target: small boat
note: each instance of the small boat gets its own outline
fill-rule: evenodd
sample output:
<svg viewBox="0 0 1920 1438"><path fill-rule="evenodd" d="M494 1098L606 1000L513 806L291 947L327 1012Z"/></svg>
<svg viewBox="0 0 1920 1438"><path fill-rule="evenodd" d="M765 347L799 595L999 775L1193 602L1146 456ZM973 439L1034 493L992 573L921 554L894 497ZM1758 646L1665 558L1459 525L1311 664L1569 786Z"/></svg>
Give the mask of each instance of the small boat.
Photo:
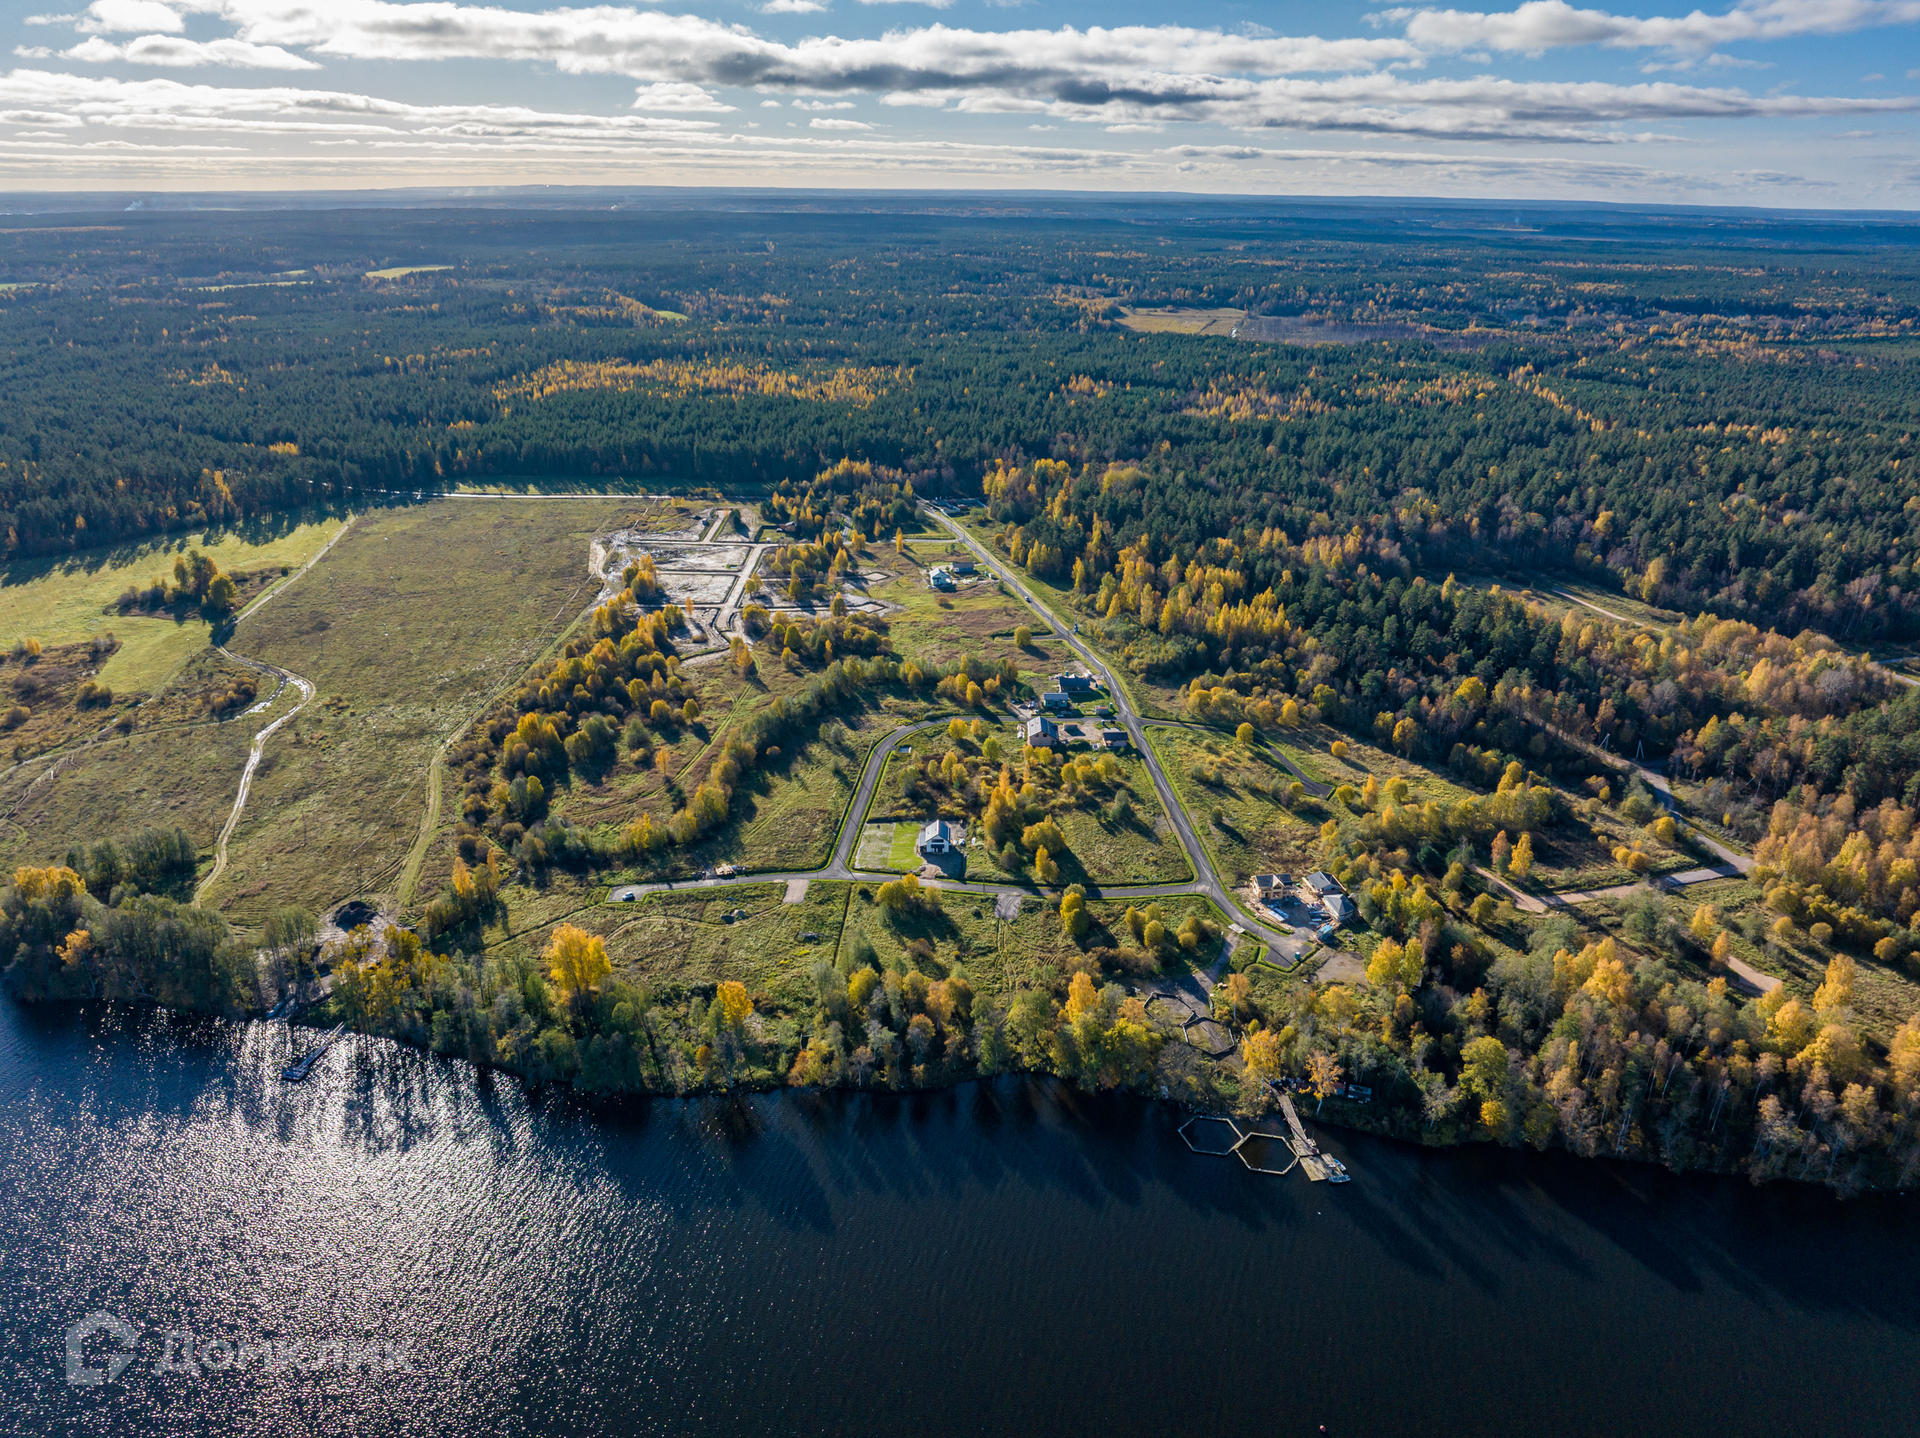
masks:
<svg viewBox="0 0 1920 1438"><path fill-rule="evenodd" d="M337 1025L323 1036L317 1046L285 1068L282 1075L284 1082L299 1082L308 1077L314 1065L327 1051L344 1030L344 1023Z"/></svg>
<svg viewBox="0 0 1920 1438"><path fill-rule="evenodd" d="M1326 1171L1327 1181L1334 1183L1345 1183L1351 1181L1351 1176L1342 1162L1320 1151L1316 1156Z"/></svg>

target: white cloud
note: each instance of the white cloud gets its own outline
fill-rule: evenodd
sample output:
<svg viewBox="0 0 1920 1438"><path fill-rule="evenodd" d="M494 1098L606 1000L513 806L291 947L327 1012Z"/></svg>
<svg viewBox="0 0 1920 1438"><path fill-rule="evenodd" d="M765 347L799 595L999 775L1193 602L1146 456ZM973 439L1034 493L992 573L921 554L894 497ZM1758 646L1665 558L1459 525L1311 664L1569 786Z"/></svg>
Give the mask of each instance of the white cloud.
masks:
<svg viewBox="0 0 1920 1438"><path fill-rule="evenodd" d="M13 52L15 56L25 59L36 60L52 58L53 52L49 47L41 46L16 46Z"/></svg>
<svg viewBox="0 0 1920 1438"><path fill-rule="evenodd" d="M860 4L867 5L906 3L923 4L936 9L945 9L951 6L954 0L860 0Z"/></svg>
<svg viewBox="0 0 1920 1438"><path fill-rule="evenodd" d="M1700 67L1716 69L1773 69L1773 62L1736 57L1720 52L1702 54L1685 51L1668 51L1665 58L1648 61L1640 66L1641 73L1688 72Z"/></svg>
<svg viewBox="0 0 1920 1438"><path fill-rule="evenodd" d="M68 24L75 22L78 17L73 14L39 14L24 17L22 24L38 26Z"/></svg>
<svg viewBox="0 0 1920 1438"><path fill-rule="evenodd" d="M242 87L189 84L167 79L124 80L18 69L0 77L0 107L64 113L80 121L117 128L277 133L374 134L399 136L454 136L485 141L542 137L617 139L666 135L685 137L716 128L715 121L675 117L557 113L512 105L419 105L348 92L305 89L292 86Z"/></svg>
<svg viewBox="0 0 1920 1438"><path fill-rule="evenodd" d="M1592 45L1614 48L1666 48L1680 50L1710 50L1726 43L1780 39L1807 34L1835 34L1920 20L1920 0L1751 0L1716 16L1695 10L1683 16L1633 17L1592 9L1577 9L1563 0L1529 0L1508 12L1483 12L1399 7L1368 17L1376 23L1403 24L1407 38L1424 47L1439 50L1487 49L1535 54L1561 47Z"/></svg>
<svg viewBox="0 0 1920 1438"><path fill-rule="evenodd" d="M755 35L744 27L692 15L667 15L610 5L532 13L449 2L397 4L384 0L336 0L322 8L300 0L216 0L245 39L341 56L393 61L468 58L545 61L569 73L621 74L644 80L683 79L706 84L755 85L805 91L954 88L972 85L1071 85L1090 77L1113 91L1154 84L1164 75L1272 75L1369 70L1387 61L1418 59L1419 48L1398 37L1257 37L1171 26L979 32L936 24L864 40L814 36L790 45Z"/></svg>
<svg viewBox="0 0 1920 1438"><path fill-rule="evenodd" d="M78 118L61 112L38 110L2 110L0 114L0 123L11 125L66 127L79 127L84 123Z"/></svg>
<svg viewBox="0 0 1920 1438"><path fill-rule="evenodd" d="M198 0L217 5L248 42L309 48L312 53L389 60L478 59L545 61L568 73L630 75L640 80L819 94L875 93L924 96L975 113L1026 113L1102 125L1201 122L1243 128L1616 143L1622 138L1599 127L1622 122L1864 113L1915 107L1910 99L1754 97L1738 90L1651 83L1412 79L1382 66L1418 63L1434 41L1390 36L1322 39L1164 25L985 32L934 24L865 39L814 36L789 44L717 20L609 5L531 13L438 0L413 5L374 0ZM1474 42L1503 50L1636 27L1667 26L1660 34L1685 35L1687 22L1620 20L1597 11L1574 11L1561 0L1533 0L1508 16L1395 11L1413 36L1422 26L1474 30ZM1856 14L1882 15L1920 0L1824 0ZM1815 0L1770 0L1741 13L1784 25L1787 9Z"/></svg>
<svg viewBox="0 0 1920 1438"><path fill-rule="evenodd" d="M67 53L77 61L314 70L318 56L419 63L462 58L550 65L564 74L624 76L638 84L631 112L604 117L495 105L418 106L332 91L105 81L21 71L0 78L0 101L40 125L96 124L124 132L301 137L298 152L318 142L459 157L502 155L603 157L737 155L748 141L764 159L807 144L839 163L911 168L944 151L854 119L825 118L866 98L896 107L1021 117L1035 133L1078 122L1126 136L1194 123L1252 134L1367 135L1402 141L1577 144L1594 154L1671 137L1678 121L1880 116L1920 109L1916 97L1802 96L1649 78L1641 82L1426 77L1421 68L1437 52L1492 68L1492 57L1578 44L1647 51L1643 71L1708 74L1765 63L1723 53L1716 44L1895 23L1920 0L1762 0L1719 15L1645 19L1535 0L1506 13L1397 9L1375 17L1406 32L1328 38L1164 25L998 30L922 22L866 39L818 35L785 42L729 21L613 3L531 11L439 0L173 0L96 0L80 16L48 17L92 33ZM1555 171L1525 161L1477 172L1459 155L1432 159L1429 174L1480 186L1491 176L1555 175L1565 184L1664 185L1655 171L1621 162ZM965 150L969 175L1012 174L1021 165L1067 168L1136 163L1139 155L1120 146L1012 158L1004 145ZM714 93L721 88L761 92L760 107L813 112L807 134L747 136L699 117L737 112ZM1252 159L1164 151L1153 174L1208 173L1224 165L1275 164L1276 151L1239 145ZM182 15L214 15L236 32L223 40L186 40ZM814 14L822 0L767 0L767 13ZM1315 150L1315 174L1362 162ZM1740 184L1800 184L1790 176Z"/></svg>
<svg viewBox="0 0 1920 1438"><path fill-rule="evenodd" d="M724 103L699 85L677 81L663 81L640 87L632 104L633 109L685 112L733 112L736 107Z"/></svg>
<svg viewBox="0 0 1920 1438"><path fill-rule="evenodd" d="M84 33L97 34L147 32L182 33L185 27L184 19L177 9L158 0L94 0L77 20L76 28Z"/></svg>
<svg viewBox="0 0 1920 1438"><path fill-rule="evenodd" d="M91 63L123 62L161 67L184 67L219 66L253 69L319 70L321 65L279 47L226 38L203 42L162 35L148 35L117 45L96 35L61 53L66 58Z"/></svg>

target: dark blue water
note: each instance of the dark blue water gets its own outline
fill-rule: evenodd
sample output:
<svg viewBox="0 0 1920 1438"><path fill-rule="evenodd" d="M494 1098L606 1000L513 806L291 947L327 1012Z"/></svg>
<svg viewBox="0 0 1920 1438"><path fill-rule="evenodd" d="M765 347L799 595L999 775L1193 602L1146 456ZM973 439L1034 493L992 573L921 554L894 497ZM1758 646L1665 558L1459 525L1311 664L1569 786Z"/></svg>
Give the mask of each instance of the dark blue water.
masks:
<svg viewBox="0 0 1920 1438"><path fill-rule="evenodd" d="M1527 1434L1914 1433L1920 1290L1913 1206L1896 1198L1841 1205L1820 1193L1498 1152L1434 1153L1325 1133L1357 1177L1344 1188L1259 1176L1184 1149L1170 1108L1013 1081L907 1098L796 1095L596 1108L379 1043L343 1043L300 1088L278 1083L287 1032L126 1011L25 1010L0 1001L0 1430L10 1434L1041 1434ZM114 1381L88 1388L67 1383L65 1330L96 1310L130 1324L131 1361ZM98 1331L77 1352L83 1370L123 1347Z"/></svg>

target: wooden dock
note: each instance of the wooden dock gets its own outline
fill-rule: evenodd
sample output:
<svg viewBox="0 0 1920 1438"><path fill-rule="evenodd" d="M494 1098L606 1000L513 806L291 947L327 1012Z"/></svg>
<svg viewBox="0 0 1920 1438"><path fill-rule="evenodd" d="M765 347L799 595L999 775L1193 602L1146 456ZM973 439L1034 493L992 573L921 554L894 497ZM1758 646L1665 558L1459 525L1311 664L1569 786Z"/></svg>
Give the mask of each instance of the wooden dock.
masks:
<svg viewBox="0 0 1920 1438"><path fill-rule="evenodd" d="M299 1082L308 1077L314 1065L328 1050L334 1042L344 1031L344 1024L338 1024L326 1033L314 1048L283 1070L283 1080L287 1082Z"/></svg>
<svg viewBox="0 0 1920 1438"><path fill-rule="evenodd" d="M1280 1107L1290 1129L1290 1143L1298 1159L1301 1168L1311 1182L1347 1182L1349 1177L1343 1164L1321 1153L1307 1134L1295 1110L1290 1095L1276 1088Z"/></svg>

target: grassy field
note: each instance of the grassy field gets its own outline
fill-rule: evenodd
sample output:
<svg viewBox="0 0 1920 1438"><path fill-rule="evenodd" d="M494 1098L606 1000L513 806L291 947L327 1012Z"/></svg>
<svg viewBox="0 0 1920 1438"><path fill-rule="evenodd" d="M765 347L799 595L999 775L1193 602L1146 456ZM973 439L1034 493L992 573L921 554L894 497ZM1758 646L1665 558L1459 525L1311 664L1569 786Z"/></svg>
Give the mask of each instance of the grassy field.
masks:
<svg viewBox="0 0 1920 1438"><path fill-rule="evenodd" d="M0 567L0 638L30 635L50 644L77 641L110 629L119 634L130 621L115 613L102 613L131 583L144 585L159 576L170 576L174 559L197 547L226 572L245 572L302 565L341 527L340 519L291 526L197 531L152 542L112 547L57 559L18 560Z"/></svg>
<svg viewBox="0 0 1920 1438"><path fill-rule="evenodd" d="M1260 746L1249 749L1195 731L1154 726L1147 731L1170 781L1227 886L1237 888L1256 873L1304 873L1317 863L1320 805L1308 799L1298 815L1289 812L1274 795L1284 794L1295 777ZM1195 779L1196 766L1212 777ZM1225 823L1214 822L1216 812Z"/></svg>
<svg viewBox="0 0 1920 1438"><path fill-rule="evenodd" d="M729 886L725 889L654 895L632 904L604 904L572 915L567 921L604 936L617 974L665 992L712 985L723 979L734 979L788 1007L811 1004L813 991L809 970L816 958L832 958L838 944L850 885L815 880L800 904L785 904L783 884ZM550 926L518 929L512 943L534 955L548 943ZM744 910L747 917L730 922L726 917Z"/></svg>
<svg viewBox="0 0 1920 1438"><path fill-rule="evenodd" d="M194 655L208 646L212 628L202 619L172 619L117 616L108 630L120 645L100 671L98 678L118 695L155 693L162 689Z"/></svg>
<svg viewBox="0 0 1920 1438"><path fill-rule="evenodd" d="M0 780L0 866L63 857L70 846L130 834L147 825L179 826L189 834L204 862L231 807L246 754L260 716L219 723L206 722L144 730L94 743L62 759L22 765Z"/></svg>
<svg viewBox="0 0 1920 1438"><path fill-rule="evenodd" d="M852 860L854 867L869 870L883 870L892 866L893 843L899 826L892 823L874 823L863 826Z"/></svg>
<svg viewBox="0 0 1920 1438"><path fill-rule="evenodd" d="M1048 625L1023 603L1002 593L991 577L948 595L928 589L921 571L916 569L872 587L872 596L900 609L889 617L895 651L903 659L914 659L924 664L950 664L970 655L994 665L1013 659L1027 685L1037 690L1053 687L1046 677L1061 671L1070 654L1060 639L1042 632ZM1014 630L1023 625L1034 632L1034 639L1024 650L1014 644Z"/></svg>
<svg viewBox="0 0 1920 1438"><path fill-rule="evenodd" d="M850 962L856 940L864 937L884 966L915 967L936 974L960 973L983 996L1002 996L1018 988L1052 985L1082 947L1063 933L1056 907L1036 898L1021 901L1016 919L999 920L991 897L948 893L939 912L896 920L872 901L870 886L855 886L847 906L838 959L843 967ZM1126 903L1095 900L1087 906L1095 926L1085 942L1087 947L1130 944L1123 921ZM1212 902L1196 895L1157 900L1169 929L1177 927L1189 913L1197 913L1224 929L1224 920ZM933 950L931 960L914 957L907 945L921 939Z"/></svg>
<svg viewBox="0 0 1920 1438"><path fill-rule="evenodd" d="M646 501L594 500L443 502L365 515L319 565L239 626L230 648L303 674L316 685L315 701L270 744L234 839L228 872L207 899L239 924L257 924L274 905L298 901L319 912L351 894L384 892L393 883L423 821L428 765L441 744L480 711L580 615L597 590L586 569L591 535L634 520Z"/></svg>
<svg viewBox="0 0 1920 1438"><path fill-rule="evenodd" d="M1126 329L1143 333L1166 333L1196 335L1229 336L1244 317L1245 311L1236 309L1198 309L1167 307L1126 309L1119 323Z"/></svg>

